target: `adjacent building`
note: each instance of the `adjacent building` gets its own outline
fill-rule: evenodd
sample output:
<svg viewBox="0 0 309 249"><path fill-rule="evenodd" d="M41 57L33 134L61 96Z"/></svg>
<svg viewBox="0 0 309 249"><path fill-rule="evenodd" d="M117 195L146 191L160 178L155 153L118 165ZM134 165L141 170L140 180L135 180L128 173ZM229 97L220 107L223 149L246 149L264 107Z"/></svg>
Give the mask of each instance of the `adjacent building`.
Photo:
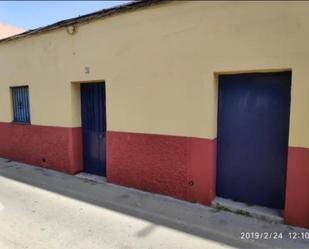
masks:
<svg viewBox="0 0 309 249"><path fill-rule="evenodd" d="M2 39L15 35L25 32L25 30L24 29L9 25L8 24L0 23L0 39Z"/></svg>

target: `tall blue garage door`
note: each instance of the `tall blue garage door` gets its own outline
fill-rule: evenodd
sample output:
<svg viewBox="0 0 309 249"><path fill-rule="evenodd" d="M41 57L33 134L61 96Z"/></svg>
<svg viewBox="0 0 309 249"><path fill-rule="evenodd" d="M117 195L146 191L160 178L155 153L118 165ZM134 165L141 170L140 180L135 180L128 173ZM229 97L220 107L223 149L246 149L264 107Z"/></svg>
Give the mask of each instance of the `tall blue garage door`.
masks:
<svg viewBox="0 0 309 249"><path fill-rule="evenodd" d="M277 73L253 73L233 75L220 75L219 80L218 125L217 171L217 196L231 199L242 202L274 208L283 209L284 205L287 161L289 124L290 102L291 72L279 72Z"/></svg>
<svg viewBox="0 0 309 249"><path fill-rule="evenodd" d="M105 83L86 83L81 85L81 104L82 128L83 150L83 158L84 172L104 176L106 176L106 124L105 91Z"/></svg>

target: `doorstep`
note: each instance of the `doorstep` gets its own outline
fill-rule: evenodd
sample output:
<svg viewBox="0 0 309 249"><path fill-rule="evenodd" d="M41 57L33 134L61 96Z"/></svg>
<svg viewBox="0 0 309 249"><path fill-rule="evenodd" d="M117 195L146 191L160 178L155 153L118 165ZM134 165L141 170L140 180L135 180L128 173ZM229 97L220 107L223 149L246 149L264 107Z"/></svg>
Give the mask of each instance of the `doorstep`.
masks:
<svg viewBox="0 0 309 249"><path fill-rule="evenodd" d="M230 199L220 198L222 197L216 197L212 202L211 206L217 209L220 209L233 212L235 213L253 217L274 223L282 223L284 222L283 218L281 214L283 210L274 209L260 206L252 205L252 206L245 203L239 202L234 201Z"/></svg>
<svg viewBox="0 0 309 249"><path fill-rule="evenodd" d="M76 174L75 176L79 178L85 179L91 181L99 183L106 183L106 177L96 175L83 172Z"/></svg>

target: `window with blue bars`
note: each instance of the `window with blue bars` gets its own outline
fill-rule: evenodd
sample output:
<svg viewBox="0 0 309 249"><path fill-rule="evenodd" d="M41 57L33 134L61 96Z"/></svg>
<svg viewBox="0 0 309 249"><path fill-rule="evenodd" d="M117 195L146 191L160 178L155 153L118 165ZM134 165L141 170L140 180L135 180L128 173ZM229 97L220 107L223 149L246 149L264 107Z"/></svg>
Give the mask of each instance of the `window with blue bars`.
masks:
<svg viewBox="0 0 309 249"><path fill-rule="evenodd" d="M14 114L13 122L24 123L30 123L30 114L29 95L29 91L28 86L23 86L19 87L12 87L11 89L12 93L13 107L13 116Z"/></svg>

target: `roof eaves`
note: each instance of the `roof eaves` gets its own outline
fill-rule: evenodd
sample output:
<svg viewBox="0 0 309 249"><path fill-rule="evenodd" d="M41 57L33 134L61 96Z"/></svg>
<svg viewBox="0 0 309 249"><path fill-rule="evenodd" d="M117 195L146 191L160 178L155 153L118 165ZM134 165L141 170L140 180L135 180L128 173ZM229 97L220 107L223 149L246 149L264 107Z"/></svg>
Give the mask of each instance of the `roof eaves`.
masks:
<svg viewBox="0 0 309 249"><path fill-rule="evenodd" d="M151 6L163 3L170 2L169 0L144 0L140 1L136 1L126 4L98 11L88 14L77 17L64 20L51 24L46 26L31 30L12 36L5 38L0 40L0 43L19 39L25 37L31 36L40 33L45 32L80 23L84 23L98 19L116 14L134 10Z"/></svg>

